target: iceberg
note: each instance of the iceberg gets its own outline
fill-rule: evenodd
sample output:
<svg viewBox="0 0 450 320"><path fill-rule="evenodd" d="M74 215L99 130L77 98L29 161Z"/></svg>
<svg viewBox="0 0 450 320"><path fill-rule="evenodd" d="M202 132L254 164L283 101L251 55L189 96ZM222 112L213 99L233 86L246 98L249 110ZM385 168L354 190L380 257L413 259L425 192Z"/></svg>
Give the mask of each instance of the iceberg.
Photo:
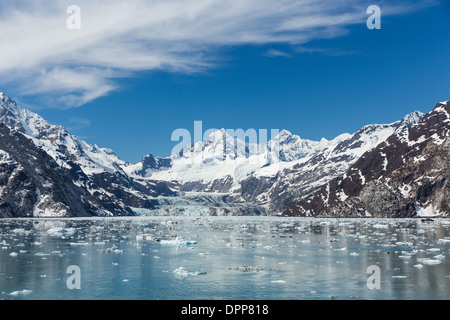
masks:
<svg viewBox="0 0 450 320"><path fill-rule="evenodd" d="M426 258L428 259L421 260L422 264L431 265L436 265L441 263L443 261L436 259L432 259Z"/></svg>
<svg viewBox="0 0 450 320"><path fill-rule="evenodd" d="M26 295L32 293L32 291L30 290L26 290L26 289L24 290L14 291L9 294L15 296L22 295Z"/></svg>
<svg viewBox="0 0 450 320"><path fill-rule="evenodd" d="M66 237L70 237L75 235L78 229L72 228L55 227L48 230L47 233L49 235L52 237L61 237L59 238Z"/></svg>
<svg viewBox="0 0 450 320"><path fill-rule="evenodd" d="M185 245L190 246L188 245L193 245L197 244L197 241L185 240L180 237L176 237L175 239L169 240L160 240L160 243L163 245L169 245L180 246Z"/></svg>
<svg viewBox="0 0 450 320"><path fill-rule="evenodd" d="M207 273L205 272L201 272L197 271L193 272L189 272L186 268L181 266L173 271L173 274L178 278L185 278L189 276L194 276L203 275Z"/></svg>

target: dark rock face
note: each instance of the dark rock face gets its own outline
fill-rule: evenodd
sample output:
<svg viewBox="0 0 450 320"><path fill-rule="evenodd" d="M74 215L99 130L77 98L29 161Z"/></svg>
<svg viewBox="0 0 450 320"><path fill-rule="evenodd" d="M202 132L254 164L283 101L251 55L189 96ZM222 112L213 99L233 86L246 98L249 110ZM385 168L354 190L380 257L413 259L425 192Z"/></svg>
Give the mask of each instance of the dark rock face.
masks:
<svg viewBox="0 0 450 320"><path fill-rule="evenodd" d="M21 134L12 130L0 123L0 217L12 217L53 216L59 214L70 217L89 216L96 215L96 199L73 184L71 177L46 153L36 147L34 143Z"/></svg>
<svg viewBox="0 0 450 320"><path fill-rule="evenodd" d="M366 126L353 135L343 135L331 143L321 141L318 148L310 148L315 142L303 140L287 132L282 133L283 142L280 155L282 162L296 161L275 171L272 167L263 174L254 168L242 181L242 174L232 176L233 172L214 180L213 174L199 181L188 182L153 180L148 177L152 170L170 171L173 164L171 158L155 158L151 153L143 158L138 172L124 171L131 168L110 150L87 144L68 133L63 127L50 124L36 114L18 107L14 101L0 93L0 217L47 217L114 216L135 215L136 209L153 211L157 214L193 214L197 211L209 215L263 215L281 213L286 216L377 217L409 217L429 215L450 215L450 102L440 103L428 115L414 113L393 124ZM204 165L216 165L220 154L229 155L228 160L237 159L237 142L221 132L219 139L223 146L211 140L206 141L202 150L210 155Z"/></svg>
<svg viewBox="0 0 450 320"><path fill-rule="evenodd" d="M0 180L0 189L2 193L0 197L0 217L49 216L115 216L134 215L130 207L152 208L149 198L160 195L171 196L176 194L166 183L153 181L146 179L132 179L121 169L121 161L110 149L101 149L96 146L90 146L70 135L63 127L52 125L36 114L21 108L12 100L0 93L0 123L3 127L0 142L2 174Z"/></svg>
<svg viewBox="0 0 450 320"><path fill-rule="evenodd" d="M305 161L298 164L290 168L282 170L274 177L250 177L241 183L241 195L243 199L263 205L268 205L273 211L281 212L306 196L315 191L334 178L344 174L352 164L356 162L359 158L360 150L365 150L370 148L372 144L376 145L377 141L373 142L367 142L375 137L379 137L380 143L386 133L393 133L398 130L406 128L410 125L416 123L421 116L417 111L401 121L385 125L369 125L364 127L354 134L331 148L327 148L313 155ZM263 198L260 194L264 194Z"/></svg>
<svg viewBox="0 0 450 320"><path fill-rule="evenodd" d="M372 150L363 155L342 175L332 180L317 191L309 195L284 211L284 215L293 216L343 216L347 217L362 216L389 217L410 217L418 215L450 215L448 203L450 198L450 166L450 101L439 104L418 123L411 126L397 131L385 141Z"/></svg>
<svg viewBox="0 0 450 320"><path fill-rule="evenodd" d="M141 164L142 162L142 170L138 172L137 171L137 175L145 176L146 170L150 169L153 170L157 170L170 168L172 164L172 160L169 158L158 158L160 157L155 158L152 154L150 154L142 158Z"/></svg>

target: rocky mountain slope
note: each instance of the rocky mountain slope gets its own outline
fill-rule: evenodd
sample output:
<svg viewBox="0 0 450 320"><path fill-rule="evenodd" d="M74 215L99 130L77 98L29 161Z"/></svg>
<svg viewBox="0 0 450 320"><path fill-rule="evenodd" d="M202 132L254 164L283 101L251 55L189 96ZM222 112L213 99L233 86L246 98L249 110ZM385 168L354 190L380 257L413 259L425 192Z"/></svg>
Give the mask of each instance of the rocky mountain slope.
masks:
<svg viewBox="0 0 450 320"><path fill-rule="evenodd" d="M65 128L51 124L35 113L20 107L12 100L0 92L0 217L113 216L142 214L147 215L255 215L282 214L292 216L390 216L401 217L422 215L449 215L449 133L450 129L449 102L440 103L428 114L413 112L401 120L390 124L374 124L363 127L354 134L343 134L332 140L310 141L283 130L266 143L246 142L245 138L234 136L224 129L213 132L205 140L194 143L167 158L159 158L149 154L136 164L130 164L120 159L112 150L88 144L67 132Z"/></svg>
<svg viewBox="0 0 450 320"><path fill-rule="evenodd" d="M410 126L396 130L387 140L381 143L375 148L364 154L343 174L331 180L315 192L302 199L284 211L284 215L293 216L318 216L351 217L365 216L374 217L450 216L450 210L450 115L450 101L445 101L437 104L433 110L421 118L419 122Z"/></svg>
<svg viewBox="0 0 450 320"><path fill-rule="evenodd" d="M16 150L23 150L25 145L30 148L31 144L25 141L31 141L35 148L33 150L43 151L47 156L35 159L35 166L47 166L49 157L54 161L59 173L70 179L71 184L75 185L83 195L85 199L89 198L96 210L75 210L76 206L66 211L65 216L93 215L91 214L115 216L128 215L133 214L131 207L153 208L148 198L152 196L175 194L166 183L148 179L130 178L121 167L126 164L116 156L112 150L90 145L69 134L65 128L50 124L37 114L20 107L11 99L0 92L0 123L9 128L14 135L24 137L17 140L15 144L8 144L5 140L9 136L3 135L0 141L0 149L4 154L6 160L13 154L5 147L9 145ZM16 155L8 166L14 165L16 169L24 165L25 159ZM60 185L54 183L49 192L54 195L61 192ZM38 215L35 210L31 210L25 205L26 215ZM14 214L9 211L0 209L0 216ZM49 209L42 209L49 214L58 215L59 214ZM36 187L33 193L38 193L45 189ZM10 194L3 194L1 200L8 198ZM15 216L21 216L18 212Z"/></svg>
<svg viewBox="0 0 450 320"><path fill-rule="evenodd" d="M281 212L304 196L316 190L332 179L342 174L366 152L376 147L394 133L418 122L423 115L419 112L413 112L400 121L384 125L367 125L354 134L343 134L330 141L323 139L317 142L303 139L285 130L282 131L265 145L252 146L253 153L236 152L236 150L249 150L249 146L242 141L237 141L223 129L214 133L206 140L184 149L181 156L177 154L167 159L158 159L158 163L164 161L165 165L157 168L155 164L151 167L143 168L145 161L133 167L123 169L133 176L145 173L145 177L163 181L172 181L176 183L178 190L188 192L203 192L228 193L228 203L249 203L266 208L268 212Z"/></svg>
<svg viewBox="0 0 450 320"><path fill-rule="evenodd" d="M4 124L0 124L0 139L1 143L0 156L0 217L9 217L84 216L101 215L99 203L87 191L76 186L73 182L71 175L58 165L46 152L39 148L22 134L11 129Z"/></svg>

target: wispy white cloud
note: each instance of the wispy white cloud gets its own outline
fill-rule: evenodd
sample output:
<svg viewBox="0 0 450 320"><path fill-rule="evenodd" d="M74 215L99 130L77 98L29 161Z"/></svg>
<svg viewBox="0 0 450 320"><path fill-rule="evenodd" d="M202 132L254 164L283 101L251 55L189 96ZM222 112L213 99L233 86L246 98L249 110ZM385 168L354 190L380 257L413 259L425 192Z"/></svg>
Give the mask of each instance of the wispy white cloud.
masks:
<svg viewBox="0 0 450 320"><path fill-rule="evenodd" d="M280 50L274 49L269 49L266 53L265 55L269 57L290 57L292 56L288 53Z"/></svg>
<svg viewBox="0 0 450 320"><path fill-rule="evenodd" d="M32 95L50 94L55 97L62 107L76 107L105 95L119 88L114 79L132 76L136 71L160 70L189 73L202 72L220 63L214 55L218 47L254 44L291 44L299 46L312 40L337 37L347 34L349 25L366 22L366 7L357 0L167 0L78 0L74 2L81 8L82 30L70 30L66 28L67 8L73 2L65 0L16 0L0 4L0 85L11 83L17 84L21 93ZM402 0L385 2L380 0L384 14L396 14L424 6L424 1ZM425 5L435 3L430 0Z"/></svg>

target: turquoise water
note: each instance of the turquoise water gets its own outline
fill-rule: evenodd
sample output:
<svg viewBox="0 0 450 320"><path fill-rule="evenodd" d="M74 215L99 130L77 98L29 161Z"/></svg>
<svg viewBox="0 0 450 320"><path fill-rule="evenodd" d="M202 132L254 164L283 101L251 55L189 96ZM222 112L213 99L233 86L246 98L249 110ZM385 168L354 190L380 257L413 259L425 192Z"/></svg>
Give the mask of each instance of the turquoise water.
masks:
<svg viewBox="0 0 450 320"><path fill-rule="evenodd" d="M441 218L429 223L416 219L329 219L241 217L167 218L137 217L133 218L42 220L28 219L24 220L10 219L0 220L0 299L67 299L194 300L293 300L318 299L450 299L450 221ZM368 272L368 266L378 266L380 272L378 277L379 289L369 289L367 283L372 274ZM69 266L77 266L80 270L73 274L67 272ZM78 284L79 288L69 289L67 281Z"/></svg>

